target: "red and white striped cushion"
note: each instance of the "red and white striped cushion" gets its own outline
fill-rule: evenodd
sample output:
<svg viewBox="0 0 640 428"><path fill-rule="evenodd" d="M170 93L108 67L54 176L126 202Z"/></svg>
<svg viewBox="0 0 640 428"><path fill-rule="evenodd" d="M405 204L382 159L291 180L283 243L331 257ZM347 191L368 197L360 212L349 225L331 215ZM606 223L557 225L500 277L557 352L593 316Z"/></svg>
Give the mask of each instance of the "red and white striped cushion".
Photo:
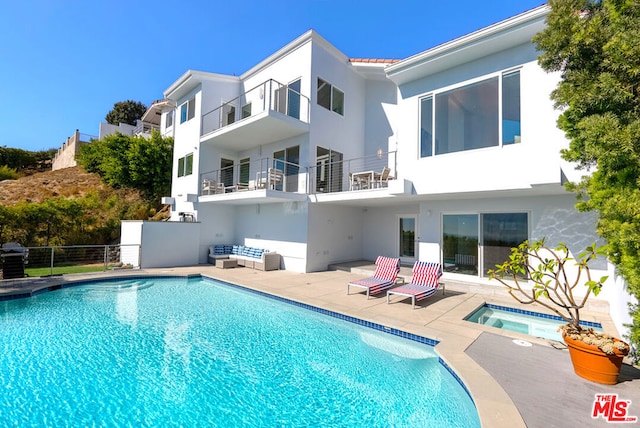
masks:
<svg viewBox="0 0 640 428"><path fill-rule="evenodd" d="M442 271L440 263L424 262L418 261L414 264L413 271L413 276L411 282L413 284L428 286L437 286L439 278L442 276Z"/></svg>
<svg viewBox="0 0 640 428"><path fill-rule="evenodd" d="M394 258L379 256L376 261L376 269L374 273L373 277L382 279L390 281L395 281L400 270L399 258Z"/></svg>

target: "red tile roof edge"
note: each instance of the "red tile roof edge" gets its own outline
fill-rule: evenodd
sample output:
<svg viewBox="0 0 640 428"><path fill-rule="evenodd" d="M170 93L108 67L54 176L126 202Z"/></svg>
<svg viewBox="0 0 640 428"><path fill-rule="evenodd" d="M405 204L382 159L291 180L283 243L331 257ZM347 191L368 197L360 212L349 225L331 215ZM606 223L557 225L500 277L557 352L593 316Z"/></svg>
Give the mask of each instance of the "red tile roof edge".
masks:
<svg viewBox="0 0 640 428"><path fill-rule="evenodd" d="M354 63L384 63L388 64L395 63L399 62L401 60L395 59L382 59L360 58L351 58L350 57L349 62Z"/></svg>

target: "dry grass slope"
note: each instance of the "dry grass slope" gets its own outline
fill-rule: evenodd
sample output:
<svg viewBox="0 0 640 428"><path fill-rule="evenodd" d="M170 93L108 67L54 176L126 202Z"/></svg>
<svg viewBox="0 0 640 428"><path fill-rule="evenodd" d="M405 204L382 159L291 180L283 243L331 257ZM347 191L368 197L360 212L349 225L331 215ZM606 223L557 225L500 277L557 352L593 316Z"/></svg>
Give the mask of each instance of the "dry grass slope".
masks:
<svg viewBox="0 0 640 428"><path fill-rule="evenodd" d="M114 191L102 183L99 177L95 174L85 172L80 166L53 171L49 171L37 173L14 180L8 180L0 181L0 205L11 206L23 202L40 203L48 199L59 198L80 198L91 192L96 191L103 195ZM139 193L133 190L127 191L126 199L131 200L141 199Z"/></svg>

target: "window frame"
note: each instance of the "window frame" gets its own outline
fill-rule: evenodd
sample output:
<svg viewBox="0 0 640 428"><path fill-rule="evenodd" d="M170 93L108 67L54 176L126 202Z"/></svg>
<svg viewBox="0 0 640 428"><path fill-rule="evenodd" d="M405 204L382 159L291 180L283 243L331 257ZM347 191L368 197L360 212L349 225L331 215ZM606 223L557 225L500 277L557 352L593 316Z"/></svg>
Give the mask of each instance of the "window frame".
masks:
<svg viewBox="0 0 640 428"><path fill-rule="evenodd" d="M180 105L180 124L186 123L195 117L195 95Z"/></svg>
<svg viewBox="0 0 640 428"><path fill-rule="evenodd" d="M441 258L443 269L447 272L479 278L487 278L486 270L487 266L485 266L488 256L486 252L488 246L487 242L488 233L486 220L488 216L497 216L506 215L517 216L524 215L526 224L525 227L526 240L531 239L532 223L532 214L530 210L506 210L502 211L485 210L481 211L442 212L440 222L440 244ZM475 218L476 235L473 238L477 240L475 265L476 273L472 274L461 272L452 271L446 266L445 259L445 216L454 217L461 217L466 216ZM510 248L516 245L510 245L508 246L502 246L505 250L505 260L510 252Z"/></svg>
<svg viewBox="0 0 640 428"><path fill-rule="evenodd" d="M503 89L505 77L510 77L515 75L519 75L518 88L519 92L518 96L519 106L518 116L521 131L522 115L522 90L521 67L516 67L485 75L460 83L440 88L436 91L428 92L418 97L418 141L417 154L419 159L437 156L466 152L473 150L488 149L512 145L521 141L519 138L513 142L504 142L504 131L503 127L504 115L503 105L504 103L504 96ZM441 153L436 153L436 131L438 112L436 100L437 96L488 82L492 79L497 79L498 83L497 88L498 123L496 143L489 146L466 149ZM431 117L431 150L425 150L423 136L423 114L424 102L430 99Z"/></svg>
<svg viewBox="0 0 640 428"><path fill-rule="evenodd" d="M316 100L317 105L321 106L326 109L331 111L344 117L345 105L345 92L321 77L317 77ZM325 100L327 96L319 97L321 89L324 90L325 86L328 87L328 105L319 101ZM335 98L340 98L339 106ZM337 92L341 97L335 97Z"/></svg>
<svg viewBox="0 0 640 428"><path fill-rule="evenodd" d="M168 112L167 112L165 120L165 129L168 129L172 127L174 122L174 111L173 109Z"/></svg>
<svg viewBox="0 0 640 428"><path fill-rule="evenodd" d="M193 152L192 152L178 159L177 178L188 176L193 174Z"/></svg>

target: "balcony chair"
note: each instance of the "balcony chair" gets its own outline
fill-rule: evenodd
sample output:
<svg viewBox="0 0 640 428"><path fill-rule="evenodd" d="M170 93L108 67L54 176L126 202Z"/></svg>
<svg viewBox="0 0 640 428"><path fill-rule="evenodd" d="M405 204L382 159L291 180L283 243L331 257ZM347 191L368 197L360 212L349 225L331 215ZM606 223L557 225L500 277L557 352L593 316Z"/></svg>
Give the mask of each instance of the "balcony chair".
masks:
<svg viewBox="0 0 640 428"><path fill-rule="evenodd" d="M284 176L283 171L275 168L269 168L267 172L262 171L257 173L256 182L257 188L264 189L268 187L270 189L275 190L276 186L282 184Z"/></svg>
<svg viewBox="0 0 640 428"><path fill-rule="evenodd" d="M210 195L220 193L224 193L225 191L224 183L218 183L214 180L204 179L202 185L202 195Z"/></svg>
<svg viewBox="0 0 640 428"><path fill-rule="evenodd" d="M377 177L376 176L377 180L375 182L375 187L378 188L387 187L388 185L388 181L390 178L390 173L391 171L389 167L384 167L381 174Z"/></svg>

